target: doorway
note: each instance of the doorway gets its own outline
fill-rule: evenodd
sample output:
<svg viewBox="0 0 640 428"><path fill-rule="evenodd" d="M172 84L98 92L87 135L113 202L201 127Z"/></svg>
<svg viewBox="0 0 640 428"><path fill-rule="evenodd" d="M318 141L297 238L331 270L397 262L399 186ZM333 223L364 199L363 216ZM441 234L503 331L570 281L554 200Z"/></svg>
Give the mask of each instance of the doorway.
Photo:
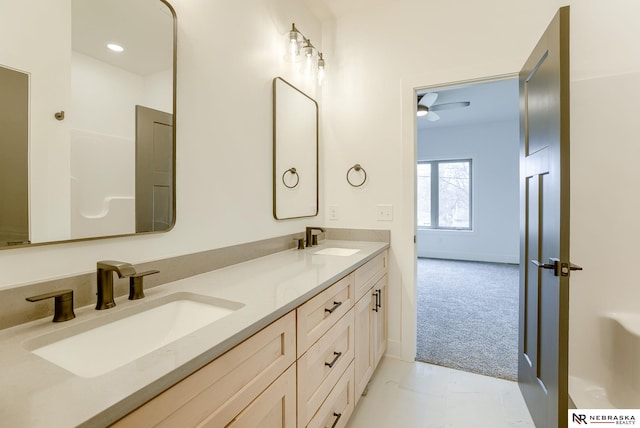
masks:
<svg viewBox="0 0 640 428"><path fill-rule="evenodd" d="M416 193L417 313L417 360L516 381L518 349L519 181L519 99L517 77L503 78L445 87L429 88L417 91L418 112L427 108L427 115L417 118L417 189Z"/></svg>

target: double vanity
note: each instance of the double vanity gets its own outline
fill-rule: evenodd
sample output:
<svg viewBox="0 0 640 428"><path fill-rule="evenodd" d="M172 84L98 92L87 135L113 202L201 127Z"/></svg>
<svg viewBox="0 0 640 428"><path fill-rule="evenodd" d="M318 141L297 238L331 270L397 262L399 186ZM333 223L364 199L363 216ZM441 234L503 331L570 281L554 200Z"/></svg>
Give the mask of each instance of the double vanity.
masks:
<svg viewBox="0 0 640 428"><path fill-rule="evenodd" d="M76 318L61 324L42 319L0 331L0 420L9 427L59 427L152 426L344 426L386 347L387 243L354 241L324 241L321 245L303 250L291 249L145 290L146 298L139 300L116 299L116 307L98 312L93 306L75 309Z"/></svg>

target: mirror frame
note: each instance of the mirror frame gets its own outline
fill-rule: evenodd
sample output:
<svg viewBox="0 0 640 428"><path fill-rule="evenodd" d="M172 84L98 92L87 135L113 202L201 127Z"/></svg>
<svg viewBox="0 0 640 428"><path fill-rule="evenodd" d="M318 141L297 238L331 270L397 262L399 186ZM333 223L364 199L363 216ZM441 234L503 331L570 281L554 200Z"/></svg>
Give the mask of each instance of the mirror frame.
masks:
<svg viewBox="0 0 640 428"><path fill-rule="evenodd" d="M273 181L273 216L275 220L280 220L295 219L318 216L319 212L319 112L318 103L312 98L281 77L275 77L272 84L273 90ZM277 165L277 81L282 82L312 102L315 108L315 177L316 181L315 190L315 212L312 214L287 217L278 217L277 212L277 199L278 183L280 179L279 171L276 170Z"/></svg>
<svg viewBox="0 0 640 428"><path fill-rule="evenodd" d="M177 168L176 161L176 108L177 102L176 98L177 92L177 38L178 34L177 17L175 10L171 4L166 0L157 0L166 6L170 12L173 18L172 29L173 33L172 56L172 109L173 127L172 125L173 151L172 155L173 169L173 175L172 179L173 191L173 201L172 205L173 213L173 222L167 229L160 231L139 232L81 238L43 242L12 245L4 246L0 246L0 250L7 250L19 248L26 248L38 246L68 243L106 239L123 237L165 233L171 231L175 226L177 215L177 209L176 196L177 192L176 185Z"/></svg>

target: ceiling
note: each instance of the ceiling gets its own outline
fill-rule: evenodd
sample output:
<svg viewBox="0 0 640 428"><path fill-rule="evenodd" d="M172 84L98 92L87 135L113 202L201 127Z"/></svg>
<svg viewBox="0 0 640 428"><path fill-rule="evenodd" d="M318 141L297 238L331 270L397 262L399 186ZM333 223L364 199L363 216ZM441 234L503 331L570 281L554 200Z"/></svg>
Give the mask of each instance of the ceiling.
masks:
<svg viewBox="0 0 640 428"><path fill-rule="evenodd" d="M418 129L430 129L454 126L462 126L507 120L519 120L518 79L503 80L442 89L432 88L428 90L421 90L416 93L421 95L427 92L438 92L438 97L434 105L453 102L470 101L470 106L463 108L439 111L440 120L433 122L427 120L427 116L417 117Z"/></svg>
<svg viewBox="0 0 640 428"><path fill-rule="evenodd" d="M159 0L109 0L72 0L72 18L73 22L72 41L73 50L142 76L158 72L172 69L173 59L173 16L168 8ZM115 53L106 48L106 43L117 43L124 47L124 53Z"/></svg>
<svg viewBox="0 0 640 428"><path fill-rule="evenodd" d="M440 120L433 122L427 120L426 116L417 118L418 129L426 129L443 128L453 126L461 126L507 120L518 120L519 108L517 78L512 79L439 89L435 88L418 91L418 96L428 92L437 92L439 96L435 104L463 101L470 101L470 106L465 108L438 112ZM304 0L313 13L322 20L330 20L357 13L363 10L386 4L393 4L395 0Z"/></svg>
<svg viewBox="0 0 640 428"><path fill-rule="evenodd" d="M387 3L389 4L393 4L395 0L304 0L307 5L312 11L317 16L322 20L329 20L356 13L364 9L370 9L373 7Z"/></svg>

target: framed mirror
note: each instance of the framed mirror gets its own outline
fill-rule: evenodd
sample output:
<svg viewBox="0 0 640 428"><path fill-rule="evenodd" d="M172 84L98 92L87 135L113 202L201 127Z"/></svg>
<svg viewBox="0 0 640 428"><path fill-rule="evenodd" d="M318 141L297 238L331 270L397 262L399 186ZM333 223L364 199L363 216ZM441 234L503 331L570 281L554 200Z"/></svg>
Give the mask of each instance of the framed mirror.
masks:
<svg viewBox="0 0 640 428"><path fill-rule="evenodd" d="M318 106L316 101L280 77L273 79L273 212L274 218L279 220L314 216L318 215Z"/></svg>
<svg viewBox="0 0 640 428"><path fill-rule="evenodd" d="M175 222L175 143L176 19L174 9L164 0L36 0L30 1L0 0L0 94L11 93L11 97L0 98L0 248L167 231Z"/></svg>

